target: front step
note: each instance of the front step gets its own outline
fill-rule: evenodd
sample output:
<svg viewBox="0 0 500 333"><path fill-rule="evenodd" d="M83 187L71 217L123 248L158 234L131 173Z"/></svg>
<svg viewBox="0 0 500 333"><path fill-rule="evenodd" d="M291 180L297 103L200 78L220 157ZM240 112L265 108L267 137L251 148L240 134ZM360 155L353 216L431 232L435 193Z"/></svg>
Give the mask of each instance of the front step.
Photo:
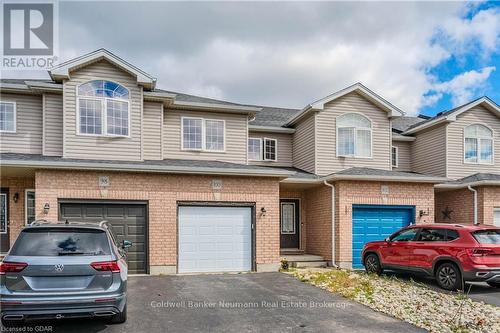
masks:
<svg viewBox="0 0 500 333"><path fill-rule="evenodd" d="M328 263L322 256L305 254L300 255L282 255L281 259L289 262L289 267L299 268L322 267L327 267Z"/></svg>

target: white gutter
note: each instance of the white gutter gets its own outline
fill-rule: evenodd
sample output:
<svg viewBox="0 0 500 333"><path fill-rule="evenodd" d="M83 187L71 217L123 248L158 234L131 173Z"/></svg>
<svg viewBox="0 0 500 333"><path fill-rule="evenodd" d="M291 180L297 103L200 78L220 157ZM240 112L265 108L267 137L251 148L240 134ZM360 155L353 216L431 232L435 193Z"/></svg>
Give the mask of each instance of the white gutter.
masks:
<svg viewBox="0 0 500 333"><path fill-rule="evenodd" d="M263 132L280 133L284 133L291 134L295 133L296 130L293 128L278 127L272 126L265 126L249 125L248 127L250 131L259 132Z"/></svg>
<svg viewBox="0 0 500 333"><path fill-rule="evenodd" d="M141 165L114 163L93 163L89 162L43 161L15 160L1 160L0 166L6 166L30 168L60 169L100 170L120 171L135 172L150 172L167 173L190 174L201 174L226 175L249 176L282 177L287 177L293 174L293 171L277 170L245 169L233 168L209 167L172 166L152 165Z"/></svg>
<svg viewBox="0 0 500 333"><path fill-rule="evenodd" d="M284 183L316 184L324 183L323 181L355 180L374 181L394 182L425 183L431 183L435 184L440 183L450 180L444 177L426 177L392 176L363 175L352 175L334 174L313 179L295 178L288 178L281 181Z"/></svg>
<svg viewBox="0 0 500 333"><path fill-rule="evenodd" d="M215 109L226 110L230 112L238 113L259 112L263 109L259 107L255 107L239 105L224 104L216 103L191 102L189 101L179 101L175 100L173 104L174 106L183 107L197 108L208 109Z"/></svg>
<svg viewBox="0 0 500 333"><path fill-rule="evenodd" d="M335 221L335 186L329 183L325 180L324 181L324 185L325 185L331 188L331 209L332 215L331 219L332 229L332 239L331 243L332 247L332 266L334 267L338 267L335 262L336 253L335 249L336 245L335 238L336 234Z"/></svg>
<svg viewBox="0 0 500 333"><path fill-rule="evenodd" d="M468 189L474 193L474 225L478 225L478 214L477 197L477 190L473 189L469 184Z"/></svg>
<svg viewBox="0 0 500 333"><path fill-rule="evenodd" d="M442 189L457 189L466 188L474 186L474 187L481 186L500 186L500 180L480 180L482 181L470 182L472 183L458 184L450 184L446 183L442 184L437 184L436 183L435 188Z"/></svg>

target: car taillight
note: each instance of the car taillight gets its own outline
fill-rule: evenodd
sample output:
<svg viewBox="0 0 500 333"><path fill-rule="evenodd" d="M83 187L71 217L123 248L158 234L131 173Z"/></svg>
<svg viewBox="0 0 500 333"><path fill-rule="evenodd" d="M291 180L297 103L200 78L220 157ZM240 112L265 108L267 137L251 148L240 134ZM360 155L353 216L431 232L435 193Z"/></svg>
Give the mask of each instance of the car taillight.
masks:
<svg viewBox="0 0 500 333"><path fill-rule="evenodd" d="M492 249L482 248L475 248L473 249L468 249L468 252L470 256L476 257L480 257L494 254Z"/></svg>
<svg viewBox="0 0 500 333"><path fill-rule="evenodd" d="M105 271L116 272L120 272L120 269L118 264L117 261L105 261L103 262L95 262L91 263L91 267L98 271Z"/></svg>
<svg viewBox="0 0 500 333"><path fill-rule="evenodd" d="M28 265L27 263L13 262L0 262L0 274L3 275L7 273L16 273L20 272L25 269Z"/></svg>

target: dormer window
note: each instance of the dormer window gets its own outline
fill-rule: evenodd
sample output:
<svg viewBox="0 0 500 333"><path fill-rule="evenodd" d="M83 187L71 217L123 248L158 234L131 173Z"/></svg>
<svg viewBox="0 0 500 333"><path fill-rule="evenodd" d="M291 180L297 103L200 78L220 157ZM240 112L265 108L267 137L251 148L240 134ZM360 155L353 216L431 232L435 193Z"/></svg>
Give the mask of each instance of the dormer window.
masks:
<svg viewBox="0 0 500 333"><path fill-rule="evenodd" d="M78 120L77 124L78 128L78 134L89 135L112 136L129 136L130 119L129 100L129 91L124 87L114 82L102 80L94 80L83 84L78 87Z"/></svg>
<svg viewBox="0 0 500 333"><path fill-rule="evenodd" d="M483 164L493 164L493 131L484 125L474 124L464 128L464 163Z"/></svg>
<svg viewBox="0 0 500 333"><path fill-rule="evenodd" d="M370 120L364 116L356 113L349 113L339 116L336 121L337 131L337 156L342 157L372 158L372 124Z"/></svg>

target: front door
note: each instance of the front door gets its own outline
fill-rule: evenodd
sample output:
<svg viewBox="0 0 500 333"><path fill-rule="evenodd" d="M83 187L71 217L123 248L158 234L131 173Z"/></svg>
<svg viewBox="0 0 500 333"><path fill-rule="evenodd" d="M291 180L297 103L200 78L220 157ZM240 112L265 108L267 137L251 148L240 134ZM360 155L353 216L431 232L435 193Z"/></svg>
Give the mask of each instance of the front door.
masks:
<svg viewBox="0 0 500 333"><path fill-rule="evenodd" d="M8 213L9 205L9 196L8 189L1 188L0 197L0 253L4 253L8 251L10 247L9 236L9 225L8 227L9 221Z"/></svg>
<svg viewBox="0 0 500 333"><path fill-rule="evenodd" d="M288 248L299 249L300 213L300 201L295 199L284 199L280 201L280 248L284 249Z"/></svg>

